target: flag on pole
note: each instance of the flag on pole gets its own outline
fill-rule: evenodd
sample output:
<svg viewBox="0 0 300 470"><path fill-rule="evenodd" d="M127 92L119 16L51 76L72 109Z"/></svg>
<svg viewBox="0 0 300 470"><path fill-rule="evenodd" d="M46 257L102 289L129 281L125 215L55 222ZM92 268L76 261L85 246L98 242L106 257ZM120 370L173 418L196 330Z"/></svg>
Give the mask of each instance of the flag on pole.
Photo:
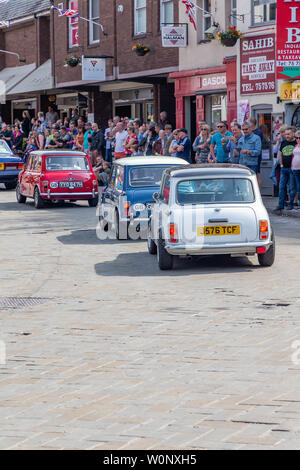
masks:
<svg viewBox="0 0 300 470"><path fill-rule="evenodd" d="M66 9L68 10L62 10L56 7L52 6L53 9L59 12L60 16L68 17L69 18L75 18L79 17L79 14L78 10Z"/></svg>
<svg viewBox="0 0 300 470"><path fill-rule="evenodd" d="M182 0L182 2L186 7L186 14L188 15L189 19L189 20L193 25L195 30L197 31L196 18L196 7L194 3L192 1L188 0Z"/></svg>

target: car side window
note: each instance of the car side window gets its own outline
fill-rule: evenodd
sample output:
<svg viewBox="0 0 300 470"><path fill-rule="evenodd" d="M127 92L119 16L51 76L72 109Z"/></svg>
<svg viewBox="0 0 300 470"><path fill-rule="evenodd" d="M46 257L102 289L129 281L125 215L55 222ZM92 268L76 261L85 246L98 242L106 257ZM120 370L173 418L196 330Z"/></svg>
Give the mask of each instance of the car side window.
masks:
<svg viewBox="0 0 300 470"><path fill-rule="evenodd" d="M116 174L116 183L115 185L117 190L122 191L123 189L124 172L124 168L122 166L118 166Z"/></svg>
<svg viewBox="0 0 300 470"><path fill-rule="evenodd" d="M41 167L42 161L41 156L36 156L34 159L32 166L32 170L37 172L41 172Z"/></svg>
<svg viewBox="0 0 300 470"><path fill-rule="evenodd" d="M112 170L109 184L110 187L114 187L115 183L117 169L116 165L114 165Z"/></svg>
<svg viewBox="0 0 300 470"><path fill-rule="evenodd" d="M26 170L30 170L32 169L32 165L33 159L34 158L33 155L30 155L28 158L26 168Z"/></svg>
<svg viewBox="0 0 300 470"><path fill-rule="evenodd" d="M170 187L170 176L168 175L166 175L163 186L162 191L161 197L163 202L164 202L167 204L169 203Z"/></svg>

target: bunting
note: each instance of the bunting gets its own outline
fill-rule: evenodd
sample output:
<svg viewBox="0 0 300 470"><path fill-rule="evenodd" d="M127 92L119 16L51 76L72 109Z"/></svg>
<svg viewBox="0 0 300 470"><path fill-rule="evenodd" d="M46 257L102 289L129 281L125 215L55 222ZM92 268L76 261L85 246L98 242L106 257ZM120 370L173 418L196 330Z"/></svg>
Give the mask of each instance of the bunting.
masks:
<svg viewBox="0 0 300 470"><path fill-rule="evenodd" d="M197 32L196 17L196 6L192 1L188 0L182 0L182 2L186 7L186 13L188 16L190 21L194 27L194 28Z"/></svg>

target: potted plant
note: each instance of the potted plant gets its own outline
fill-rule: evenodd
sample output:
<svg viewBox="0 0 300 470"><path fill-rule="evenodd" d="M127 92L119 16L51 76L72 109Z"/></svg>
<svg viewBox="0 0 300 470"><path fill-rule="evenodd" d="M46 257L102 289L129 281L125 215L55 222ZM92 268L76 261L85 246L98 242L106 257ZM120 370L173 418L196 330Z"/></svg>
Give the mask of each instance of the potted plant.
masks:
<svg viewBox="0 0 300 470"><path fill-rule="evenodd" d="M241 31L237 30L235 26L231 27L229 27L226 31L218 33L217 38L221 43L223 46L228 47L232 47L236 45L237 40L243 37L243 35Z"/></svg>
<svg viewBox="0 0 300 470"><path fill-rule="evenodd" d="M141 44L137 44L132 47L132 51L136 52L137 55L142 56L146 55L149 51L150 53L150 48Z"/></svg>
<svg viewBox="0 0 300 470"><path fill-rule="evenodd" d="M80 58L76 57L77 56L73 56L65 59L65 67L71 66L69 67L75 67L81 64L81 62Z"/></svg>

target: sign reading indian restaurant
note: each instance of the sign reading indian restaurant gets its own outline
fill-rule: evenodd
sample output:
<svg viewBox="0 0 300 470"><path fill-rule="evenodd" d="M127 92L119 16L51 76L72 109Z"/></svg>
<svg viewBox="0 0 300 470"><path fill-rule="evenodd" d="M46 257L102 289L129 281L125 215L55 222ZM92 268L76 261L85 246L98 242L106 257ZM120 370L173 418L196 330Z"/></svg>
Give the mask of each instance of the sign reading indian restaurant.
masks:
<svg viewBox="0 0 300 470"><path fill-rule="evenodd" d="M185 27L173 27L165 26L161 28L162 43L162 47L186 47L187 45L187 28Z"/></svg>
<svg viewBox="0 0 300 470"><path fill-rule="evenodd" d="M299 0L277 0L277 78L282 79L300 79L300 6Z"/></svg>
<svg viewBox="0 0 300 470"><path fill-rule="evenodd" d="M276 93L275 62L275 34L266 34L268 35L251 36L247 36L241 40L241 55L240 71L241 81L241 95L252 94Z"/></svg>

